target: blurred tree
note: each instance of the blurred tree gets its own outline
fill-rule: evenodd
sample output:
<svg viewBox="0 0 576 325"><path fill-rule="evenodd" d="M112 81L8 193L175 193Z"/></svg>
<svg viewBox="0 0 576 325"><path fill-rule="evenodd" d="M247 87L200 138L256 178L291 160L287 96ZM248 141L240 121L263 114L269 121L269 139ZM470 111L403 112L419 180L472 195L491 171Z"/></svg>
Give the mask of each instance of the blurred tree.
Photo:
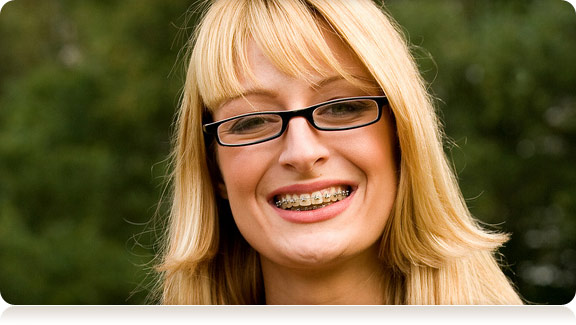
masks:
<svg viewBox="0 0 576 325"><path fill-rule="evenodd" d="M508 266L505 271L517 285L524 298L533 303L565 304L573 298L576 288L576 205L574 201L576 194L575 142L576 138L576 62L572 59L576 51L576 15L570 5L563 1L478 1L453 0L449 1L388 1L388 7L415 45L414 52L433 92L438 97L437 105L445 125L446 134L453 140L446 149L460 178L461 187L472 211L478 218L512 234L512 238L503 250Z"/></svg>
<svg viewBox="0 0 576 325"><path fill-rule="evenodd" d="M6 4L0 18L0 291L7 302L19 304L120 304L145 302L146 290L140 290L155 252L155 229L145 225L154 215L167 170L166 159L170 149L171 125L183 79L180 53L195 19L188 22L184 14L190 3L183 0L164 2L149 0L103 1L51 0L42 1L18 0ZM431 85L448 136L453 140L445 145L471 209L478 218L514 235L503 251L509 266L506 270L526 299L536 303L565 303L573 298L576 286L575 214L576 178L574 141L576 133L576 64L572 58L576 50L576 14L565 1L388 0L384 2L409 37L422 72ZM165 206L159 205L160 215L165 215Z"/></svg>
<svg viewBox="0 0 576 325"><path fill-rule="evenodd" d="M126 299L144 278L146 270L143 266L153 257L152 236L137 236L145 230L144 225L153 216L166 169L164 161L169 152L170 128L182 81L172 74L182 43L173 45L188 4L184 1L173 1L168 4L151 1L38 1L19 0L7 4L0 19L0 72L0 261L0 287L3 296L9 303L42 304L116 304L144 302L145 291ZM130 239L136 235L141 242Z"/></svg>

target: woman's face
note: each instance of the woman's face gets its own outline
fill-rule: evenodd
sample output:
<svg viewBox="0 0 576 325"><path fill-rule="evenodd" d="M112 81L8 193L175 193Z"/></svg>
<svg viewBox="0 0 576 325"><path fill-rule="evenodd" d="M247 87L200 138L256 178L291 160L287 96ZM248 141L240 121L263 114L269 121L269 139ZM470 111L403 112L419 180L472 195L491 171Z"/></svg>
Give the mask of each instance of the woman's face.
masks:
<svg viewBox="0 0 576 325"><path fill-rule="evenodd" d="M397 180L394 152L394 130L385 106L382 119L376 123L365 127L343 131L320 131L315 129L302 117L292 118L283 136L266 142L242 147L230 147L216 146L218 163L233 216L242 235L261 256L262 261L288 267L304 268L325 267L364 256L377 254L376 248L391 210L395 196ZM335 72L328 76L316 76L317 85L313 88L309 83L291 77L278 70L264 55L254 41L247 48L249 58L257 84L250 78L241 78L245 96L228 100L215 111L214 118L218 120L257 110L294 110L337 98L372 95L381 95L378 91L368 92L342 78ZM294 196L333 193L341 190L350 190L350 195L323 208L310 211L290 211L277 207L276 201L289 195ZM327 36L327 41L344 67L355 76L370 80L370 76L359 62L336 37Z"/></svg>

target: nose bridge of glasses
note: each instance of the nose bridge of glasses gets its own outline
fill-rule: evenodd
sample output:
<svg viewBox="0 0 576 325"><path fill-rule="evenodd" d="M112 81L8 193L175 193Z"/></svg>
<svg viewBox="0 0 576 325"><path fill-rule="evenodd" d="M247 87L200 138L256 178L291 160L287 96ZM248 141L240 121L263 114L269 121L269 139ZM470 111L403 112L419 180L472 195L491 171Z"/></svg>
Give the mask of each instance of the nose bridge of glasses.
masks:
<svg viewBox="0 0 576 325"><path fill-rule="evenodd" d="M317 105L313 105L315 106L312 106L300 109L288 111L283 112L280 114L282 118L284 126L283 129L285 129L293 118L298 117L302 117L306 119L310 125L314 127L315 128L317 128L313 120L313 112L315 108L316 110Z"/></svg>
<svg viewBox="0 0 576 325"><path fill-rule="evenodd" d="M300 157L315 150L317 143L321 143L323 142L317 138L321 136L317 129L311 121L311 118L307 117L304 113L300 112L298 114L294 114L285 120L286 125L282 133L284 138L283 147L283 151L292 153L294 157L298 156Z"/></svg>

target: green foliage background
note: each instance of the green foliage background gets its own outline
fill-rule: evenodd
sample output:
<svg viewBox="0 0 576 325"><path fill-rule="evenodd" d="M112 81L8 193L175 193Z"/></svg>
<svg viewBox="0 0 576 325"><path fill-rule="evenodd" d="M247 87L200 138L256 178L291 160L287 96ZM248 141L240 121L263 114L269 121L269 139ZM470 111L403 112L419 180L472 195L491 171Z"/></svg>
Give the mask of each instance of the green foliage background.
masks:
<svg viewBox="0 0 576 325"><path fill-rule="evenodd" d="M147 276L154 253L155 230L145 226L157 212L165 216L166 206L158 204L167 171L166 158L170 149L171 126L183 81L182 49L194 23L184 16L191 1L126 0L122 1L18 0L6 4L0 15L0 291L4 300L14 304L145 304ZM446 151L451 158L472 212L480 219L512 234L512 239L502 251L509 266L505 270L528 301L541 304L564 304L574 298L576 283L576 170L575 166L576 108L576 14L570 5L560 0L417 0L392 0L384 2L409 38L422 73L430 83L447 136Z"/></svg>

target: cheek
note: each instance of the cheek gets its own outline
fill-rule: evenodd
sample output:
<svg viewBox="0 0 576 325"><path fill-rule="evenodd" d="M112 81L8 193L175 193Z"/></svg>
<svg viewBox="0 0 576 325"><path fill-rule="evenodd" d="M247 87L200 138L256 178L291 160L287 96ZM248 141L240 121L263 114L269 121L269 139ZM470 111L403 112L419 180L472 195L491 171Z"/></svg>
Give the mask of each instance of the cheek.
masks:
<svg viewBox="0 0 576 325"><path fill-rule="evenodd" d="M396 145L395 134L389 121L384 120L365 129L366 132L361 136L362 141L354 140L354 136L349 138L349 142L342 146L343 150L346 150L346 155L369 179L373 178L385 181L389 185L395 186L397 174L396 152L395 151Z"/></svg>
<svg viewBox="0 0 576 325"><path fill-rule="evenodd" d="M246 202L247 198L251 196L255 196L257 186L267 169L267 166L263 154L252 152L249 147L245 148L234 148L220 147L217 151L217 157L218 165L222 175L226 192L231 206L241 202Z"/></svg>
<svg viewBox="0 0 576 325"><path fill-rule="evenodd" d="M243 237L253 246L255 240L260 240L262 234L267 227L263 224L264 220L260 218L259 207L262 203L257 201L258 187L266 172L269 169L267 164L266 153L260 152L251 152L254 150L242 150L245 148L221 148L218 153L218 163L222 176L227 197L234 221Z"/></svg>
<svg viewBox="0 0 576 325"><path fill-rule="evenodd" d="M367 149L374 153L373 158L370 159L371 165L371 171L380 175L381 179L386 190L396 192L397 182L397 169L398 169L396 157L396 140L394 132L392 128L387 125L387 127L380 129L376 134L373 141L367 141L366 145L372 147Z"/></svg>
<svg viewBox="0 0 576 325"><path fill-rule="evenodd" d="M357 141L356 145L347 146L348 150L347 155L366 180L365 186L362 192L363 208L366 213L367 222L370 224L371 230L376 237L380 237L392 210L397 193L398 177L395 148L395 136L393 130L385 123L374 125L374 128L366 129L367 133L362 137L363 141ZM366 234L368 238L368 230Z"/></svg>

